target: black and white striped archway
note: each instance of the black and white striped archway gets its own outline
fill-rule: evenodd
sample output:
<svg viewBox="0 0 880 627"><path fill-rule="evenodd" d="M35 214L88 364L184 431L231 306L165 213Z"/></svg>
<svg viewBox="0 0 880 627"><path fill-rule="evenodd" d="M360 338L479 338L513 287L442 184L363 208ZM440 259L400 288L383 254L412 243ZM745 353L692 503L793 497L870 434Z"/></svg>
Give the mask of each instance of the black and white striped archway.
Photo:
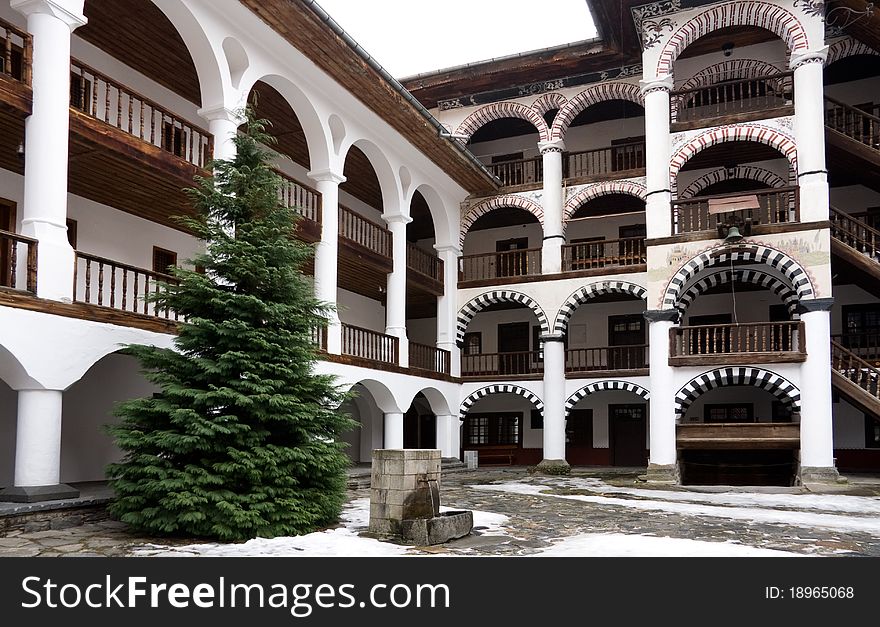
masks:
<svg viewBox="0 0 880 627"><path fill-rule="evenodd" d="M543 412L543 403L536 394L527 389L517 385L509 384L494 384L479 389L470 394L461 404L460 415L463 420L473 404L481 399L491 395L500 394L513 394L521 396L527 399L538 410Z"/></svg>
<svg viewBox="0 0 880 627"><path fill-rule="evenodd" d="M463 345L465 332L473 317L482 310L492 305L500 303L514 303L522 305L533 311L538 319L542 334L549 334L549 323L546 315L538 303L529 296L516 291L506 290L494 290L480 295L472 299L460 309L457 320L457 341L459 345Z"/></svg>
<svg viewBox="0 0 880 627"><path fill-rule="evenodd" d="M580 305L596 297L608 294L627 294L645 300L647 296L647 290L642 286L625 281L601 281L581 287L567 298L556 317L554 327L554 333L566 333L569 322L574 313Z"/></svg>
<svg viewBox="0 0 880 627"><path fill-rule="evenodd" d="M663 302L663 309L677 308L679 300L687 285L699 272L707 268L741 262L763 264L775 269L788 280L790 288L796 293L799 300L813 299L815 294L811 280L804 268L788 255L778 250L762 245L747 244L734 246L725 245L699 254L688 261L673 275L667 286Z"/></svg>
<svg viewBox="0 0 880 627"><path fill-rule="evenodd" d="M565 415L567 416L574 407L584 398L592 394L602 391L624 391L631 392L638 395L646 401L650 399L650 392L645 388L641 386L630 382L619 380L607 380L589 384L578 390L568 398L565 404Z"/></svg>
<svg viewBox="0 0 880 627"><path fill-rule="evenodd" d="M679 417L684 415L695 400L707 392L721 387L738 386L748 386L760 388L769 392L795 412L800 410L800 392L798 388L784 377L768 370L752 367L730 367L716 369L702 374L690 381L677 392L675 397L676 413Z"/></svg>
<svg viewBox="0 0 880 627"><path fill-rule="evenodd" d="M799 300L798 296L787 283L775 276L763 271L750 269L744 270L736 270L724 269L713 273L701 279L690 286L682 293L676 307L683 316L687 309L698 296L719 285L728 284L732 282L759 286L767 289L779 297L782 302L786 305L793 320L799 319L798 306Z"/></svg>

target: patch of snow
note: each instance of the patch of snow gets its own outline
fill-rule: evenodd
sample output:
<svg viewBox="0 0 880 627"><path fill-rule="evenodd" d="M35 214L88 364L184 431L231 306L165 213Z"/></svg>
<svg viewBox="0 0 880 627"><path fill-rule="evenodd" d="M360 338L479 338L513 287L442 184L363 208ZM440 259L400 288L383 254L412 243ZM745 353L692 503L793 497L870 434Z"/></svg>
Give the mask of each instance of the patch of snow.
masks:
<svg viewBox="0 0 880 627"><path fill-rule="evenodd" d="M721 542L712 542L666 537L620 534L583 534L562 539L532 557L798 557L796 553L746 546L729 541Z"/></svg>

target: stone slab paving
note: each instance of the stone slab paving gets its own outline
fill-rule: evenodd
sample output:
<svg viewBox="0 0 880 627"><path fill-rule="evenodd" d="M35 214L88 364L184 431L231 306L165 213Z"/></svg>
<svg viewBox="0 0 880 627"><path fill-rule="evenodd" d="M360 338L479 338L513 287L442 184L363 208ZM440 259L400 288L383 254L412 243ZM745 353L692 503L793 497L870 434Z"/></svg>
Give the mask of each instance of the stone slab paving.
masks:
<svg viewBox="0 0 880 627"><path fill-rule="evenodd" d="M458 473L443 478L441 497L443 506L507 515L506 535L482 535L479 528L470 536L442 546L416 549L414 553L466 555L528 555L538 553L562 538L594 533L639 534L707 541L735 541L749 546L815 555L847 555L880 556L880 533L841 530L749 520L747 515L739 520L709 515L687 515L672 511L650 511L621 505L620 499L650 503L698 503L701 495L726 492L720 489L665 488L653 490L637 480L637 474L578 470L574 476L599 478L607 488L585 490L569 480L531 476L523 469L482 469L474 472ZM122 523L106 520L63 529L21 530L0 534L0 556L124 556L141 547L152 544L175 545L191 544L191 540L173 540L141 537L131 532ZM546 493L525 494L476 489L473 485L518 482ZM821 510L775 506L770 511L810 514L829 514L865 519L871 518L870 514L838 512L831 506ZM880 497L880 479L855 481L846 493L868 497ZM729 492L751 495L760 492L770 495L803 493L793 489L757 490L737 489ZM349 491L349 500L369 498L369 489ZM614 491L615 487L648 490L648 495ZM587 494L592 502L560 498ZM715 505L738 510L744 509L725 505ZM675 500L668 496L670 491L676 493Z"/></svg>

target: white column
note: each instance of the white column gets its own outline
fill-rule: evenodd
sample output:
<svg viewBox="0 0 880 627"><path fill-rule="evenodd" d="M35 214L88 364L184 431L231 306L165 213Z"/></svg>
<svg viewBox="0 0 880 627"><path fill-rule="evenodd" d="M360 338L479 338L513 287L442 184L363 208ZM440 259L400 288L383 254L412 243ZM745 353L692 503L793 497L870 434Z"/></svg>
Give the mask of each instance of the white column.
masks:
<svg viewBox="0 0 880 627"><path fill-rule="evenodd" d="M458 302L457 294L458 268L459 258L462 252L455 246L434 246L444 264L444 294L438 297L437 308L437 348L449 351L451 360L451 376L460 376L460 350L456 342Z"/></svg>
<svg viewBox="0 0 880 627"><path fill-rule="evenodd" d="M802 301L800 307L805 336L802 341L808 356L801 366L801 386L800 437L801 441L799 477L803 483L837 481L837 472L834 467L833 446L830 335L830 310L833 298Z"/></svg>
<svg viewBox="0 0 880 627"><path fill-rule="evenodd" d="M563 335L545 335L541 337L544 355L544 370L543 387L544 393L543 428L543 461L538 465L539 470L553 474L566 474L570 467L565 458L566 447L565 438L565 353Z"/></svg>
<svg viewBox="0 0 880 627"><path fill-rule="evenodd" d="M800 218L802 222L824 221L829 219L829 194L825 156L824 87L823 78L823 70L828 51L827 47L820 50L792 55L790 66L794 73L794 104L795 108L794 131L797 144L798 166L798 184L800 188Z"/></svg>
<svg viewBox="0 0 880 627"><path fill-rule="evenodd" d="M403 413L384 413L384 449L404 449L404 417Z"/></svg>
<svg viewBox="0 0 880 627"><path fill-rule="evenodd" d="M87 22L81 13L82 2L74 8L75 3L54 2L50 0L14 0L10 6L27 16L27 29L33 38L32 76L33 106L25 125L25 174L22 234L38 239L37 292L40 297L56 300L69 301L73 299L74 252L67 239L67 220L70 74L70 49L71 31Z"/></svg>
<svg viewBox="0 0 880 627"><path fill-rule="evenodd" d="M542 254L542 274L551 274L561 272L562 257L562 246L565 242L563 218L563 173L562 160L565 147L561 139L537 144L543 158L543 212L544 216Z"/></svg>
<svg viewBox="0 0 880 627"><path fill-rule="evenodd" d="M406 225L413 220L401 214L387 216L383 216L392 234L393 270L388 276L387 283L386 314L386 325L385 334L399 338L399 366L408 367L408 342L406 324L406 304L407 252Z"/></svg>
<svg viewBox="0 0 880 627"><path fill-rule="evenodd" d="M224 106L200 109L198 112L201 117L208 121L208 129L213 137L213 153L212 158L218 160L231 160L235 158L237 151L234 141L238 131L239 126L245 122L236 111Z"/></svg>
<svg viewBox="0 0 880 627"><path fill-rule="evenodd" d="M673 87L673 76L668 76L657 79L641 81L641 88L645 99L646 163L646 185L648 194L646 204L646 228L648 239L671 236L671 184L669 176L669 165L671 154L670 111L670 93Z"/></svg>
<svg viewBox="0 0 880 627"><path fill-rule="evenodd" d="M669 363L669 333L678 317L677 311L672 310L646 311L645 316L649 323L649 362L650 366L649 437L650 454L647 480L658 483L676 483L680 480L677 462L675 396L676 390L673 379L673 370Z"/></svg>
<svg viewBox="0 0 880 627"><path fill-rule="evenodd" d="M322 223L321 240L316 244L315 261L315 295L321 301L335 306L337 302L338 260L338 226L339 184L346 180L342 174L330 169L308 172L308 177L314 182L321 197L321 219ZM327 332L327 352L331 354L341 354L342 350L341 326L337 311L334 309L329 315L329 322Z"/></svg>
<svg viewBox="0 0 880 627"><path fill-rule="evenodd" d="M459 458L460 454L460 421L458 415L436 415L436 445L441 451L441 456L445 458Z"/></svg>

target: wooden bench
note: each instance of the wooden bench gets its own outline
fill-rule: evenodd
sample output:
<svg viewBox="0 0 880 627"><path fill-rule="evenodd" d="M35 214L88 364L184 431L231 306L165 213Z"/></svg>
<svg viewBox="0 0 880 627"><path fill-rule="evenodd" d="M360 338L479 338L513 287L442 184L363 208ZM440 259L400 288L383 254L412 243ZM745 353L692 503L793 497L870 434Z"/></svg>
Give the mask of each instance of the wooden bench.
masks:
<svg viewBox="0 0 880 627"><path fill-rule="evenodd" d="M480 466L505 465L509 466L514 465L519 447L512 445L483 445L485 446L473 447L467 450L474 450L478 452L478 463Z"/></svg>

